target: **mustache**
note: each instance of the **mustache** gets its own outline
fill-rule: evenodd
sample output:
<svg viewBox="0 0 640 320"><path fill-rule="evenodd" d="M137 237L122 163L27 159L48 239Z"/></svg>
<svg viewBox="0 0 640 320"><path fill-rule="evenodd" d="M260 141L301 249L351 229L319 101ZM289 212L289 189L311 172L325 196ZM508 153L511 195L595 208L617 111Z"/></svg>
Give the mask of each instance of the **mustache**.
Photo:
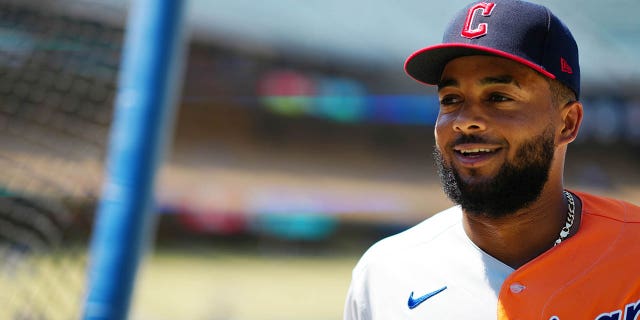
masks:
<svg viewBox="0 0 640 320"><path fill-rule="evenodd" d="M447 144L447 148L452 148L460 144L468 144L472 143L485 144L504 144L502 140L491 139L478 135L473 134L469 135L465 134L460 134L452 141Z"/></svg>

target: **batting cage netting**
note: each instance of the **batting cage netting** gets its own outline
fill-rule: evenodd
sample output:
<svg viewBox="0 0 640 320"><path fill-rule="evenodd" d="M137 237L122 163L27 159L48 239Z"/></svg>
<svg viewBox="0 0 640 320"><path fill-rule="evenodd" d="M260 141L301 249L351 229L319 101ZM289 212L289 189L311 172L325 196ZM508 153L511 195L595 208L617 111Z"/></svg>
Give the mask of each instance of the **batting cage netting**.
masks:
<svg viewBox="0 0 640 320"><path fill-rule="evenodd" d="M99 194L107 137L112 115L114 94L121 51L122 29L52 10L60 1L14 1L0 0L0 289L0 319L80 319L86 281L87 247L96 200Z"/></svg>

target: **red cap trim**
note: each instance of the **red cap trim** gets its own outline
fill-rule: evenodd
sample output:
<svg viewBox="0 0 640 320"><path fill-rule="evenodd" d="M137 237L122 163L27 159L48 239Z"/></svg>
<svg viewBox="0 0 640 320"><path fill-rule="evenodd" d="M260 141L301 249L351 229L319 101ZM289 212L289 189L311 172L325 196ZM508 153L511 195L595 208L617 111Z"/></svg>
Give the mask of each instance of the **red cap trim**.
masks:
<svg viewBox="0 0 640 320"><path fill-rule="evenodd" d="M404 68L406 73L413 78L421 82L425 83L424 81L414 78L407 70L407 64L416 57L428 51L431 51L443 48L464 48L473 49L509 59L529 67L552 79L556 79L555 75L549 72L539 65L523 58L519 56L515 55L499 50L487 47L469 44L457 43L445 43L426 47L415 52L408 57L404 64Z"/></svg>

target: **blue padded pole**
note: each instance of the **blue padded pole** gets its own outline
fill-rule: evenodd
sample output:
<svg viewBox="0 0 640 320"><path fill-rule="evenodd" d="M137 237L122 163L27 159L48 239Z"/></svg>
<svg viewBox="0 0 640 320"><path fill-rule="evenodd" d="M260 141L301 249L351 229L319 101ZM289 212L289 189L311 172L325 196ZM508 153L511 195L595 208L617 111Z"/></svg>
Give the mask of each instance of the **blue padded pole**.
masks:
<svg viewBox="0 0 640 320"><path fill-rule="evenodd" d="M182 75L183 56L185 49L183 31L184 0L132 0L126 29L115 109L110 138L102 196L96 212L96 219L91 242L87 292L82 319L123 319L127 318L138 266L152 234L155 175L163 154L167 138L172 130L174 111Z"/></svg>

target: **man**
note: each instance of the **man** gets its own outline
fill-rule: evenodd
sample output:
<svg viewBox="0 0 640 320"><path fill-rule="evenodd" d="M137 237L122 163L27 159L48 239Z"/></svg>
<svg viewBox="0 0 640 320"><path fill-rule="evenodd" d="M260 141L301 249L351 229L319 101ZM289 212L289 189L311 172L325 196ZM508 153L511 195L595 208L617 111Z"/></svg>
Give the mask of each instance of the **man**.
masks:
<svg viewBox="0 0 640 320"><path fill-rule="evenodd" d="M490 2L472 3L455 16L445 32L443 43L420 50L410 56L405 65L408 74L419 81L438 87L440 109L435 127L436 159L445 192L457 205L400 234L381 241L368 250L355 268L345 307L345 319L518 319L573 320L577 319L640 320L640 208L629 203L564 189L563 170L567 145L576 138L583 117L583 106L579 100L580 84L577 46L569 30L546 7L514 0L495 0Z"/></svg>

